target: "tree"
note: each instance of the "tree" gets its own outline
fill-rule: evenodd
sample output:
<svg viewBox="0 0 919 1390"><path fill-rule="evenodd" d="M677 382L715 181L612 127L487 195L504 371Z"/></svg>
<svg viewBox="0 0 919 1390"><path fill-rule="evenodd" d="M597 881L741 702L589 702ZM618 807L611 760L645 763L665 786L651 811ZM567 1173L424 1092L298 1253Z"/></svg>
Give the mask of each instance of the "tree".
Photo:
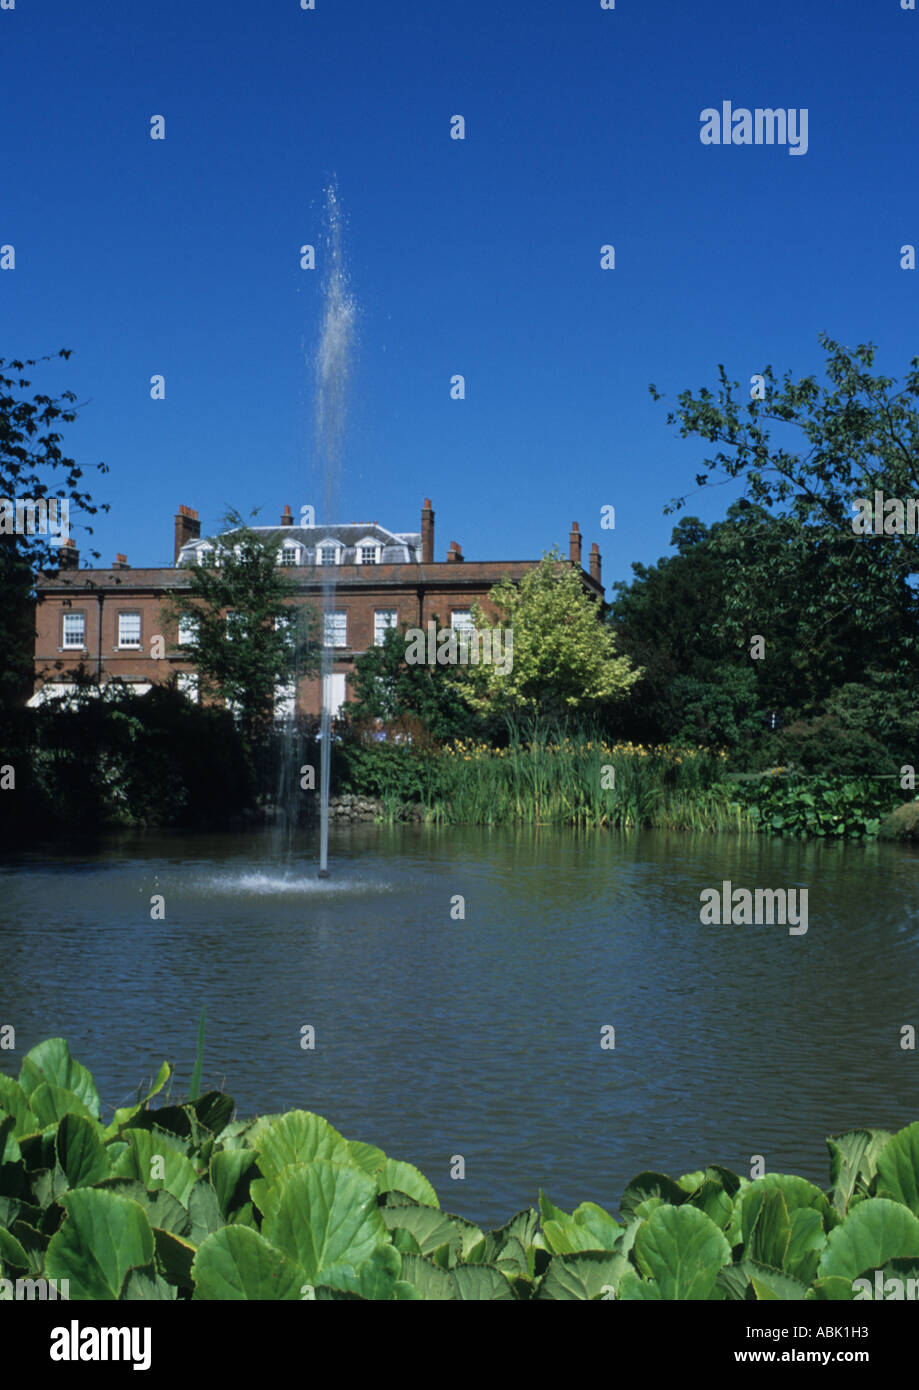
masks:
<svg viewBox="0 0 919 1390"><path fill-rule="evenodd" d="M842 682L857 680L868 670L891 670L902 680L913 680L919 670L919 601L911 579L919 570L919 537L884 521L885 534L858 534L852 527L858 499L907 499L919 493L919 358L913 358L901 389L888 377L871 375L876 349L871 343L849 350L823 334L827 385L809 376L796 382L788 371L780 383L766 366L752 397L719 366L718 390L683 391L666 419L685 437L695 436L717 447L695 478L698 489L737 479L744 491L732 532L724 534L725 632L737 639L748 636L751 613L768 643L775 632L793 633L797 667L812 703L824 698ZM685 506L686 496L674 499L667 511ZM652 396L663 399L652 384Z"/></svg>
<svg viewBox="0 0 919 1390"><path fill-rule="evenodd" d="M506 578L490 590L488 601L497 618L491 620L476 603L472 617L476 630L503 629L502 660L448 668L453 679L472 708L531 718L539 714L551 718L594 714L623 699L642 675L627 658L617 654L614 632L601 621L601 605L586 592L575 570L553 549L517 583Z"/></svg>
<svg viewBox="0 0 919 1390"><path fill-rule="evenodd" d="M51 501L55 504L57 529L60 534L62 502L89 514L108 510L108 504L97 506L79 484L84 472L72 458L65 457L61 449L62 437L57 425L76 421L75 394L66 390L58 398L39 392L30 400L20 394L33 384L20 374L40 363L54 361L51 355L35 359L0 361L0 587L5 601L0 606L0 711L5 712L22 703L31 689L34 658L34 627L35 577L41 569L58 569L60 553L44 518L35 515ZM54 479L44 475L60 474L59 490L52 492ZM56 356L68 359L72 351L63 348ZM107 465L98 463L95 470L106 474Z"/></svg>
<svg viewBox="0 0 919 1390"><path fill-rule="evenodd" d="M263 536L245 525L237 511L230 511L225 518L226 531L213 541L213 565L199 565L190 570L188 589L170 596L162 605L165 617L176 624L184 617L192 620L194 637L182 644L199 675L203 693L223 698L236 711L242 730L251 744L259 741L272 726L276 691L303 677L316 674L319 667L318 623L313 608L296 604L297 586L277 565L277 540Z"/></svg>
<svg viewBox="0 0 919 1390"><path fill-rule="evenodd" d="M406 626L403 622L401 629L391 628L386 631L382 644L368 649L355 658L350 683L355 698L344 707L351 718L380 719L387 723L413 719L419 721L434 740L446 740L481 732L482 721L467 706L459 689L448 677L446 667L424 663L409 663L406 659Z"/></svg>

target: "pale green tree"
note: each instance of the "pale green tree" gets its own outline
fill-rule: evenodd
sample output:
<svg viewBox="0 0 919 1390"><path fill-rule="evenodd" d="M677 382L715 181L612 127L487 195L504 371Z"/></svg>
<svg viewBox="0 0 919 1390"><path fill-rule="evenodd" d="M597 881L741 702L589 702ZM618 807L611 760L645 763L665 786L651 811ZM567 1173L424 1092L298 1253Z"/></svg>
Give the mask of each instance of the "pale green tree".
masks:
<svg viewBox="0 0 919 1390"><path fill-rule="evenodd" d="M643 672L617 653L614 632L603 623L600 602L586 591L574 568L553 548L519 583L505 578L489 592L488 601L495 617L487 615L477 603L472 610L475 630L504 633L499 642L492 638L492 655L499 651L501 659L450 667L450 676L472 708L495 713L553 718L593 713L606 705L622 700Z"/></svg>

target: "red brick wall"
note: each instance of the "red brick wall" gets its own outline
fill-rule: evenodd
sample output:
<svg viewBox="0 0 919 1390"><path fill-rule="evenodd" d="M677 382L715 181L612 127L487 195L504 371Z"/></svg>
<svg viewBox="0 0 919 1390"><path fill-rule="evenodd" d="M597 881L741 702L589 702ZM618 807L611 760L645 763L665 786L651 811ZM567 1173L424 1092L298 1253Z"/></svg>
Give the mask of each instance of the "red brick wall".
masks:
<svg viewBox="0 0 919 1390"><path fill-rule="evenodd" d="M175 628L164 623L160 610L165 575L174 580L180 571L155 569L109 571L80 570L40 579L36 620L35 669L37 689L44 677L65 678L81 659L92 674L98 670L100 596L101 592L101 662L103 675L154 683L167 680L173 671L191 671L193 667L179 656L170 655L176 644ZM477 600L488 612L487 593L504 576L520 579L536 562L468 562L424 565L346 566L337 567L334 609L347 613L347 653L362 652L374 643L374 609L396 608L398 625L423 626L436 615L442 626L450 626L452 609L471 609ZM85 611L85 651L64 650L62 640L63 613ZM138 612L141 617L141 649L125 650L118 647L118 612ZM313 568L284 571L303 586L304 597L321 607L321 573ZM302 682L297 704L304 712L318 714L320 706L319 680ZM151 641L158 634L165 638L166 658L151 658ZM351 659L338 657L333 668L336 672L351 671ZM584 586L602 594L602 589L582 570Z"/></svg>

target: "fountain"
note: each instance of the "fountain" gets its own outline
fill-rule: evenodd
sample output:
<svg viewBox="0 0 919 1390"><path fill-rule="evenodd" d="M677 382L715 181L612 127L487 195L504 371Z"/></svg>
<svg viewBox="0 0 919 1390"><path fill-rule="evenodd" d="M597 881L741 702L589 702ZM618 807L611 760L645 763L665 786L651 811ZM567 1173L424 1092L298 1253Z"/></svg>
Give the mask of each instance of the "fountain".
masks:
<svg viewBox="0 0 919 1390"><path fill-rule="evenodd" d="M315 371L314 462L323 479L323 516L329 523L337 513L347 394L355 330L356 308L350 295L342 257L342 215L334 182L325 191L326 215L325 219L322 317ZM325 642L335 598L335 565L322 566L321 716L320 726L320 835L319 878L328 878L328 834L331 749L331 678L334 649Z"/></svg>

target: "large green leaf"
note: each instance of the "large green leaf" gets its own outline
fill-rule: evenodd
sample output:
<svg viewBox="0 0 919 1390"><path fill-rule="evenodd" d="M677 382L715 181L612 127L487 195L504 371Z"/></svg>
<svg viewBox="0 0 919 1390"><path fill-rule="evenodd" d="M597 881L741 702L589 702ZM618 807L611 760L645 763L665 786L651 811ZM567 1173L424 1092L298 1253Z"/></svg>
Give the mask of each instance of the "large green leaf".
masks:
<svg viewBox="0 0 919 1390"><path fill-rule="evenodd" d="M824 1193L813 1184L798 1176L770 1173L748 1184L739 1191L735 1199L735 1212L728 1234L731 1245L741 1243L747 1246L761 1209L764 1195L772 1191L781 1191L789 1215L798 1209L813 1208L820 1213L824 1226L828 1229L836 1224L837 1218Z"/></svg>
<svg viewBox="0 0 919 1390"><path fill-rule="evenodd" d="M877 1160L877 1196L890 1198L903 1204L911 1210L914 1215L919 1215L919 1121L896 1133L883 1148Z"/></svg>
<svg viewBox="0 0 919 1390"><path fill-rule="evenodd" d="M706 1300L712 1296L719 1269L730 1261L731 1251L723 1233L702 1211L690 1205L677 1206L665 1205L655 1210L637 1234L634 1249L636 1261L641 1272L655 1281L662 1300Z"/></svg>
<svg viewBox="0 0 919 1390"><path fill-rule="evenodd" d="M125 1282L121 1296L122 1301L168 1301L177 1299L178 1293L176 1286L170 1284L151 1268L144 1269L135 1269L130 1272Z"/></svg>
<svg viewBox="0 0 919 1390"><path fill-rule="evenodd" d="M834 1208L841 1217L845 1214L852 1196L859 1190L866 1193L877 1171L878 1158L892 1136L888 1131L859 1129L826 1139L831 1159L831 1195Z"/></svg>
<svg viewBox="0 0 919 1390"><path fill-rule="evenodd" d="M458 1295L457 1288L449 1273L422 1256L405 1254L402 1258L402 1268L401 1281L409 1284L416 1289L421 1298L427 1301L446 1301L456 1299Z"/></svg>
<svg viewBox="0 0 919 1390"><path fill-rule="evenodd" d="M815 1208L799 1208L790 1214L791 1233L785 1260L785 1270L807 1286L813 1281L827 1239L820 1214Z"/></svg>
<svg viewBox="0 0 919 1390"><path fill-rule="evenodd" d="M316 1288L316 1299L323 1299L321 1288L371 1301L392 1301L396 1295L396 1284L400 1278L402 1267L402 1255L392 1244L377 1245L368 1258L352 1273L349 1267L342 1267L327 1276L327 1283Z"/></svg>
<svg viewBox="0 0 919 1390"><path fill-rule="evenodd" d="M266 1179L276 1179L284 1168L292 1164L310 1163L315 1159L323 1159L345 1164L352 1161L347 1141L323 1118L310 1112L296 1110L269 1121L259 1121L251 1133L251 1144L258 1154L259 1169Z"/></svg>
<svg viewBox="0 0 919 1390"><path fill-rule="evenodd" d="M549 1249L558 1255L590 1250L597 1251L608 1251L613 1250L624 1229L613 1217L597 1204L584 1201L569 1217L560 1212L557 1217L548 1219L543 1215L542 1229Z"/></svg>
<svg viewBox="0 0 919 1390"><path fill-rule="evenodd" d="M632 1267L625 1257L604 1251L593 1250L564 1255L553 1256L539 1284L536 1298L541 1300L574 1301L604 1300L613 1296L618 1289L622 1276Z"/></svg>
<svg viewBox="0 0 919 1390"><path fill-rule="evenodd" d="M217 1193L210 1182L203 1180L198 1180L189 1194L187 1204L192 1223L188 1236L189 1240L196 1246L200 1245L207 1236L226 1224L220 1209Z"/></svg>
<svg viewBox="0 0 919 1390"><path fill-rule="evenodd" d="M29 1096L30 1107L43 1128L56 1125L66 1114L81 1115L88 1119L95 1119L91 1111L82 1099L73 1091L55 1084L40 1082Z"/></svg>
<svg viewBox="0 0 919 1390"><path fill-rule="evenodd" d="M423 1205L438 1208L440 1203L435 1189L425 1176L413 1165L407 1162L387 1158L382 1168L375 1173L376 1180L379 1193L394 1192L404 1193Z"/></svg>
<svg viewBox="0 0 919 1390"><path fill-rule="evenodd" d="M28 1052L23 1059L20 1072L20 1084L27 1097L31 1098L37 1087L44 1083L75 1093L92 1117L99 1119L100 1101L90 1072L81 1064L71 1057L67 1042L60 1038L52 1038L39 1043Z"/></svg>
<svg viewBox="0 0 919 1390"><path fill-rule="evenodd" d="M185 1206L198 1177L192 1162L175 1148L173 1137L162 1131L130 1128L122 1131L123 1138L129 1142L129 1148L123 1152L113 1166L113 1175L139 1179L149 1191L164 1189L174 1195Z"/></svg>
<svg viewBox="0 0 919 1390"><path fill-rule="evenodd" d="M22 1151L16 1136L16 1121L14 1116L0 1109L0 1166L18 1166L22 1161Z"/></svg>
<svg viewBox="0 0 919 1390"><path fill-rule="evenodd" d="M354 1166L334 1163L319 1157L307 1165L292 1166L284 1173L277 1210L264 1215L263 1233L270 1243L301 1265L309 1281L317 1284L334 1282L333 1276L337 1271L355 1272L377 1246L387 1241L387 1231L377 1205L377 1190L373 1179Z"/></svg>
<svg viewBox="0 0 919 1390"><path fill-rule="evenodd" d="M36 1133L42 1127L30 1108L27 1097L18 1082L0 1072L0 1109L13 1116L15 1124L14 1133L17 1139Z"/></svg>
<svg viewBox="0 0 919 1390"><path fill-rule="evenodd" d="M679 1205L688 1199L689 1194L667 1175L652 1171L646 1171L639 1174L630 1181L625 1190L620 1204L623 1217L627 1219L633 1216L637 1207L648 1197L659 1197L666 1204Z"/></svg>
<svg viewBox="0 0 919 1390"><path fill-rule="evenodd" d="M197 1300L265 1300L296 1301L306 1296L304 1286L310 1283L305 1273L296 1262L271 1245L263 1236L245 1226L234 1225L225 1227L207 1237L197 1252L192 1265L192 1275L195 1286L193 1298Z"/></svg>
<svg viewBox="0 0 919 1390"><path fill-rule="evenodd" d="M468 1301L514 1301L515 1296L506 1277L493 1266L479 1264L475 1265L458 1265L449 1272L456 1300Z"/></svg>
<svg viewBox="0 0 919 1390"><path fill-rule="evenodd" d="M755 1203L759 1203L759 1211L748 1242L746 1254L753 1260L765 1266L779 1270L783 1269L791 1236L791 1223L786 1202L781 1191L774 1188L763 1190L756 1194Z"/></svg>
<svg viewBox="0 0 919 1390"><path fill-rule="evenodd" d="M402 1206L387 1206L380 1209L386 1227L393 1233L402 1230L409 1232L417 1245L417 1254L430 1255L445 1245L449 1248L449 1264L455 1263L461 1252L463 1240L461 1230L438 1208L413 1204Z"/></svg>
<svg viewBox="0 0 919 1390"><path fill-rule="evenodd" d="M67 1219L50 1241L46 1254L46 1274L50 1277L69 1280L71 1299L118 1299L128 1270L151 1263L154 1251L154 1238L145 1214L137 1203L102 1189L82 1189L62 1194L60 1200L67 1213Z"/></svg>
<svg viewBox="0 0 919 1390"><path fill-rule="evenodd" d="M351 1157L355 1164L368 1174L372 1175L382 1169L386 1162L387 1157L383 1150L375 1146L353 1140L348 1142L348 1147Z"/></svg>
<svg viewBox="0 0 919 1390"><path fill-rule="evenodd" d="M193 1285L192 1270L192 1263L196 1253L196 1247L192 1242L170 1232L154 1228L154 1233L156 1252L156 1262L160 1273L171 1284L181 1288L191 1289Z"/></svg>
<svg viewBox="0 0 919 1390"><path fill-rule="evenodd" d="M871 1198L859 1204L850 1211L843 1222L831 1232L818 1267L820 1279L836 1276L851 1280L893 1258L919 1256L919 1219L906 1207L889 1199Z"/></svg>
<svg viewBox="0 0 919 1390"><path fill-rule="evenodd" d="M101 1190L108 1190L137 1202L144 1211L152 1228L159 1228L181 1236L188 1236L192 1226L191 1217L187 1209L173 1194L162 1188L152 1192L148 1191L138 1179L116 1178L104 1180Z"/></svg>
<svg viewBox="0 0 919 1390"><path fill-rule="evenodd" d="M253 1151L246 1149L220 1150L211 1157L209 1170L210 1178L216 1192L222 1213L226 1218L234 1210L243 1206L249 1200L249 1184L258 1174L256 1157Z"/></svg>
<svg viewBox="0 0 919 1390"><path fill-rule="evenodd" d="M69 1187L73 1189L92 1186L110 1176L109 1158L100 1136L99 1126L89 1118L74 1114L66 1114L60 1123L56 1135L56 1149L58 1162L66 1174Z"/></svg>

